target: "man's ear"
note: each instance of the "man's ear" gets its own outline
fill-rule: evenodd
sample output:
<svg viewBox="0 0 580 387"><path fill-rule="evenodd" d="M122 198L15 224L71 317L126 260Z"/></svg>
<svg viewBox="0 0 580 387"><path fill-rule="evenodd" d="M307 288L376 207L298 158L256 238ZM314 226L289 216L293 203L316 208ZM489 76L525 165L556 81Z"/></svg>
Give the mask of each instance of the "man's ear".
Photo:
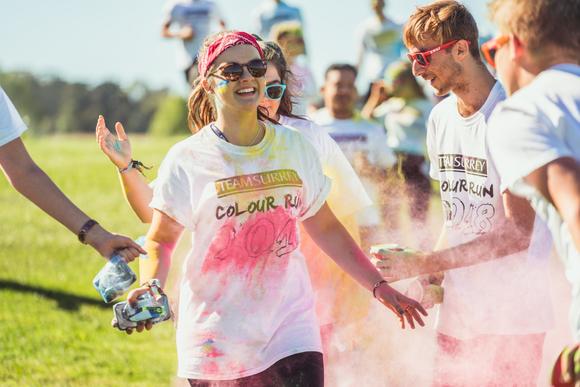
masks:
<svg viewBox="0 0 580 387"><path fill-rule="evenodd" d="M323 95L325 91L325 86L323 86L325 85L321 86L319 90L321 92L319 93Z"/></svg>
<svg viewBox="0 0 580 387"><path fill-rule="evenodd" d="M455 44L453 48L453 52L456 58L460 61L464 60L469 54L469 45L467 40L460 40Z"/></svg>
<svg viewBox="0 0 580 387"><path fill-rule="evenodd" d="M522 57L523 54L526 47L525 43L516 35L512 33L509 34L510 42L510 57L512 60L516 60Z"/></svg>

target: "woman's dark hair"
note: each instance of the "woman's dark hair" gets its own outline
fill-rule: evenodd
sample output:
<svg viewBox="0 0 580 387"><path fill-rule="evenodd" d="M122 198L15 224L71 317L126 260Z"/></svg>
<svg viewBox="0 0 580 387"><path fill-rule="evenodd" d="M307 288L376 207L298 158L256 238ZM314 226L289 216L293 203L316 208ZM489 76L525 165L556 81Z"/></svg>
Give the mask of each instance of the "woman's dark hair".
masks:
<svg viewBox="0 0 580 387"><path fill-rule="evenodd" d="M301 119L304 118L292 113L293 103L293 91L296 87L296 81L288 67L288 65L282 50L278 44L272 41L258 41L264 53L265 60L273 64L279 75L282 83L288 85L282 97L279 108L277 113L283 116Z"/></svg>

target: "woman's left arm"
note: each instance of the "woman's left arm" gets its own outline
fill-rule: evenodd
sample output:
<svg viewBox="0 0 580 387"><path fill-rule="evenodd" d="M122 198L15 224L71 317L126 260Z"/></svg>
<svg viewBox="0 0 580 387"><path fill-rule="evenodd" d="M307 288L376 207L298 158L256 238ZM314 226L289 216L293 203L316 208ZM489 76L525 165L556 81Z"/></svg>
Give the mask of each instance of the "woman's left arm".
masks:
<svg viewBox="0 0 580 387"><path fill-rule="evenodd" d="M423 327L424 323L419 313L427 317L427 313L420 303L401 294L384 282L382 276L377 270L336 217L325 203L315 215L303 221L306 230L319 247L328 255L346 272L364 287L370 291L374 291L377 299L394 312L401 320L404 328L404 316L410 325L414 329L416 320Z"/></svg>

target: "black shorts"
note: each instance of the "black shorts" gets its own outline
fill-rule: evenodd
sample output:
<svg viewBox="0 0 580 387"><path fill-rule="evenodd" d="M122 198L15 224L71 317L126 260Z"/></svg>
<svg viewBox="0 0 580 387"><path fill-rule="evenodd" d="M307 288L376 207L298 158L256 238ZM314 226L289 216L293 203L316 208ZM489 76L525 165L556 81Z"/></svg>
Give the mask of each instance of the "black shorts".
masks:
<svg viewBox="0 0 580 387"><path fill-rule="evenodd" d="M280 360L264 371L255 375L233 380L219 381L188 379L190 386L195 387L324 387L324 374L323 357L321 353L317 352L304 352L284 358Z"/></svg>

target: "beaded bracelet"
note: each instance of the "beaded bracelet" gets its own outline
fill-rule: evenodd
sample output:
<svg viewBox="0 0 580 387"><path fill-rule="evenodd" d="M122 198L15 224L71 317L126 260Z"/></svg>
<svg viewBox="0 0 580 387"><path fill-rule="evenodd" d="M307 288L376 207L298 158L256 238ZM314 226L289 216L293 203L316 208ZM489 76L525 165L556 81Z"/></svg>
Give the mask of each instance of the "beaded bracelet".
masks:
<svg viewBox="0 0 580 387"><path fill-rule="evenodd" d="M127 167L123 168L119 168L119 173L123 174L123 173L127 172L132 169L136 169L137 171L143 175L144 175L143 169L147 169L148 170L152 168L144 165L141 161L131 159L131 160Z"/></svg>

